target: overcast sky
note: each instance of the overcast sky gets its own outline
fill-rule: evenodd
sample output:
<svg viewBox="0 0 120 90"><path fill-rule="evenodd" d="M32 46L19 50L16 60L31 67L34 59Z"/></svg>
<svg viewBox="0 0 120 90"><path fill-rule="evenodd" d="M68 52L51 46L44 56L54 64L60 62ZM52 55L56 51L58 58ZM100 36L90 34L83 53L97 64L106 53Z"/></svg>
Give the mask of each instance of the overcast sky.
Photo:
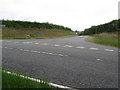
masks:
<svg viewBox="0 0 120 90"><path fill-rule="evenodd" d="M0 0L0 19L4 19L15 20L34 21L41 22L49 22L55 24L66 26L71 28L74 30L78 30L80 31L90 27L94 25L97 25L106 23L118 18L118 1L120 0Z"/></svg>

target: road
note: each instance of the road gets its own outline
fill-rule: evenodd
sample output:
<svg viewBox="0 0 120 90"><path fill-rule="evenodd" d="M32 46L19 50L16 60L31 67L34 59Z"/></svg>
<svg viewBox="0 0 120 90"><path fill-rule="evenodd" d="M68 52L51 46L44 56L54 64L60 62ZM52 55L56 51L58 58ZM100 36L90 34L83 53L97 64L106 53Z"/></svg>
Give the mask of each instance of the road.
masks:
<svg viewBox="0 0 120 90"><path fill-rule="evenodd" d="M84 41L89 36L74 36L76 37L57 39L45 39L17 40L3 40L2 43L2 63L4 68L13 72L17 72L26 74L30 75L35 78L40 78L45 79L47 78L50 82L70 87L75 88L117 88L118 86L118 50L117 48L99 45L98 45Z"/></svg>

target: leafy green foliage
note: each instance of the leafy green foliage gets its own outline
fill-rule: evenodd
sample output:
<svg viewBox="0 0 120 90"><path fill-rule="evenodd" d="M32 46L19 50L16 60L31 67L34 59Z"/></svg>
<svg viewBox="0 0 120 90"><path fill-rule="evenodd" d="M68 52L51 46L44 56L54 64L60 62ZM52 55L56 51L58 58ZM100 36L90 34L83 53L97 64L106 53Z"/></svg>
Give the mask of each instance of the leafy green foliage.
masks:
<svg viewBox="0 0 120 90"><path fill-rule="evenodd" d="M86 35L97 34L105 32L109 32L109 33L113 32L117 32L118 30L119 28L120 30L120 19L118 20L114 20L108 23L107 23L100 25L96 26L92 26L91 28L86 29L79 34L81 35Z"/></svg>
<svg viewBox="0 0 120 90"><path fill-rule="evenodd" d="M21 21L17 21L11 20L13 21L9 20L2 20L2 24L5 25L7 26L5 27L12 28L18 28L16 29L25 28L37 28L41 29L39 28L46 29L59 29L63 30L72 31L70 28L59 25L57 25L50 23L46 22L48 23L41 23L35 22Z"/></svg>

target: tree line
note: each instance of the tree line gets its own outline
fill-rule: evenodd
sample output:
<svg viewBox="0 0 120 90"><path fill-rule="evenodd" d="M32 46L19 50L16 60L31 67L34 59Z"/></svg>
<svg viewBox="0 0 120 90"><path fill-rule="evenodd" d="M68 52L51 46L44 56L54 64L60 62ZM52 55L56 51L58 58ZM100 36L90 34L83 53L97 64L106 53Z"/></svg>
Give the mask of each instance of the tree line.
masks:
<svg viewBox="0 0 120 90"><path fill-rule="evenodd" d="M65 30L72 31L71 28L65 27L61 25L58 25L47 22L45 23L32 22L26 21L22 21L8 20L2 20L2 24L6 26L4 27L13 28L19 28L17 29L22 28L37 28L50 29L58 29Z"/></svg>
<svg viewBox="0 0 120 90"><path fill-rule="evenodd" d="M93 26L87 29L86 29L80 33L80 35L84 35L97 34L105 32L111 33L112 32L118 32L118 31L120 28L120 19L118 20L114 20L108 23L102 24L97 26Z"/></svg>

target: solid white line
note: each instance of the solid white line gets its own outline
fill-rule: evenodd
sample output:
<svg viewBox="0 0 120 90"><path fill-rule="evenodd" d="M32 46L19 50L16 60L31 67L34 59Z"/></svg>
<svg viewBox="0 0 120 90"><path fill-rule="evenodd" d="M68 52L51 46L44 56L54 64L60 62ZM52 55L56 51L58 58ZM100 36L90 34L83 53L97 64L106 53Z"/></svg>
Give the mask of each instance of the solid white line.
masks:
<svg viewBox="0 0 120 90"><path fill-rule="evenodd" d="M48 83L49 85L60 88L66 89L70 89L73 90L69 87L65 86L52 83Z"/></svg>
<svg viewBox="0 0 120 90"><path fill-rule="evenodd" d="M9 74L21 77L22 78L28 79L39 83L44 83L45 85L45 83L51 86L59 88L72 90L76 90L78 89L74 89L70 87L66 86L60 85L53 83L44 82L43 80L38 80L40 79L33 78L19 74L19 75L18 74L7 71L4 70L3 72L5 72Z"/></svg>
<svg viewBox="0 0 120 90"><path fill-rule="evenodd" d="M109 49L103 49L106 51L113 51L115 50Z"/></svg>
<svg viewBox="0 0 120 90"><path fill-rule="evenodd" d="M84 48L86 47L77 46L79 47L75 47L78 48Z"/></svg>
<svg viewBox="0 0 120 90"><path fill-rule="evenodd" d="M98 50L98 48L90 48L88 49L94 50Z"/></svg>

